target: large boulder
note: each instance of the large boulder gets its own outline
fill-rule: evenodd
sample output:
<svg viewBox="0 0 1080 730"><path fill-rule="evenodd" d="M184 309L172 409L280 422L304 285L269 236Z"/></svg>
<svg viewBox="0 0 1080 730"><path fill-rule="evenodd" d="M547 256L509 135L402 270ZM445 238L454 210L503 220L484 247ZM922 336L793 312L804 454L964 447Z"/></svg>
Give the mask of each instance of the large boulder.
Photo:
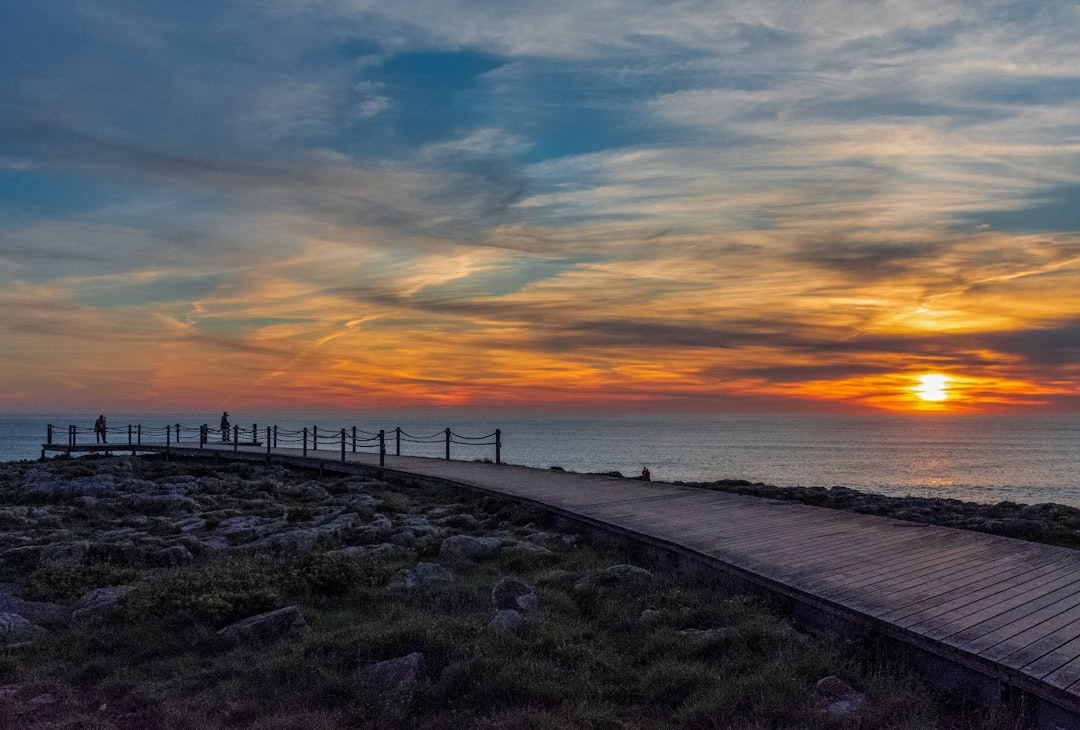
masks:
<svg viewBox="0 0 1080 730"><path fill-rule="evenodd" d="M299 608L295 606L288 606L283 608L249 617L225 627L217 632L217 636L227 644L243 644L273 641L288 636L303 636L309 632L309 627Z"/></svg>

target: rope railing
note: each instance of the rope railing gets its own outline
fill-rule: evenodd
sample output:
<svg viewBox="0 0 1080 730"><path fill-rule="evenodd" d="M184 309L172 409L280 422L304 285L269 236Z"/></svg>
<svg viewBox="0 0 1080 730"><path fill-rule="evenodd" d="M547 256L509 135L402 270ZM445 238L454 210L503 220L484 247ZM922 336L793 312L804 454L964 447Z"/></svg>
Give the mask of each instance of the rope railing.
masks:
<svg viewBox="0 0 1080 730"><path fill-rule="evenodd" d="M424 445L444 445L444 459L451 460L451 445L470 447L494 446L496 464L501 464L501 429L481 436L471 436L455 433L449 427L430 435L411 434L398 427L376 431L364 431L355 426L332 429L317 426L288 429L276 425L266 426L262 431L256 423L249 428L237 424L227 428L213 428L206 424L194 427L176 423L158 427L135 424L101 429L94 426L70 424L63 428L48 423L46 446L75 448L93 443L104 449L136 449L144 443L155 447L197 443L199 448L205 448L210 444L225 445L233 449L265 447L268 458L273 449L300 449L305 457L311 451L340 450L342 462L346 459L346 453L369 449L376 449L380 458L380 466L384 465L388 447L388 440L392 439L394 455L402 456L402 443Z"/></svg>

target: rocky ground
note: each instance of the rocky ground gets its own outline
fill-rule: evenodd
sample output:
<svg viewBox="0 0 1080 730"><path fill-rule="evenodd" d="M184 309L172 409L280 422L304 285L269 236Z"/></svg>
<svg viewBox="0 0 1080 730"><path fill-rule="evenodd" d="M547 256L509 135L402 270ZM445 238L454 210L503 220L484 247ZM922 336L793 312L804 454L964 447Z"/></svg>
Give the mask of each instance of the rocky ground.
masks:
<svg viewBox="0 0 1080 730"><path fill-rule="evenodd" d="M94 457L0 464L0 728L313 728L680 727L1023 727L1015 720L944 698L885 672L881 661L864 659L801 634L761 604L693 588L674 575L657 575L546 527L543 512L514 503L452 490L419 490L368 478L329 475L239 463Z"/></svg>

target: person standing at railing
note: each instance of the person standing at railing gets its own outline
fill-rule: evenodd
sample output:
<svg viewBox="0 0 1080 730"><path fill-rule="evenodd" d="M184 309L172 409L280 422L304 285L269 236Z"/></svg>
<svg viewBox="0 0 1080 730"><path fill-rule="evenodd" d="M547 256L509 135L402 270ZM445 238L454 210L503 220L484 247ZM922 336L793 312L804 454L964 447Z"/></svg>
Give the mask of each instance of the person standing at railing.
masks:
<svg viewBox="0 0 1080 730"><path fill-rule="evenodd" d="M94 426L95 435L97 443L107 443L107 427L105 415L101 414L96 420Z"/></svg>
<svg viewBox="0 0 1080 730"><path fill-rule="evenodd" d="M220 425L222 436L222 442L230 442L230 424L227 411L222 414Z"/></svg>

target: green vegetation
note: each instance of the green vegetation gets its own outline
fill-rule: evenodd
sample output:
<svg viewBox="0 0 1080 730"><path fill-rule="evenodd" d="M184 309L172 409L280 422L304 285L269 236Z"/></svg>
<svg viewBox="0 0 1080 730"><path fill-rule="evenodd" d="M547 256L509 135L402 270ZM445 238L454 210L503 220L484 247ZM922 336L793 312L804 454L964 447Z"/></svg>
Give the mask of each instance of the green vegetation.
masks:
<svg viewBox="0 0 1080 730"><path fill-rule="evenodd" d="M355 728L455 730L470 728L530 728L541 730L641 728L1013 730L1024 727L1017 716L992 711L930 689L876 656L797 632L780 612L759 599L726 595L677 575L658 571L651 581L582 581L627 558L574 540L545 539L547 551L523 549L521 541L484 560L447 562L455 581L412 592L388 587L391 575L422 560L438 561L439 538L427 536L400 550L356 555L321 550L298 556L229 553L173 568L132 567L105 563L68 567L40 567L13 576L30 598L69 601L89 587L126 583L136 586L102 619L55 629L25 645L0 650L0 686L16 685L23 700L48 693L56 702L27 714L25 702L0 702L0 726L31 729L188 728ZM535 508L448 490L423 491L381 482L368 490L381 501L381 514L427 514L454 533L498 534L511 544L543 530L544 513ZM308 635L265 644L224 646L214 632L239 618L288 605L299 605L311 629ZM493 585L508 575L535 587L540 603L518 634L491 631ZM356 669L366 663L399 657L422 652L426 678L406 694L386 695L355 679ZM835 675L868 697L865 708L847 718L824 713L813 692L816 681ZM332 494L344 489L330 476L320 482ZM679 632L718 630L696 637Z"/></svg>

